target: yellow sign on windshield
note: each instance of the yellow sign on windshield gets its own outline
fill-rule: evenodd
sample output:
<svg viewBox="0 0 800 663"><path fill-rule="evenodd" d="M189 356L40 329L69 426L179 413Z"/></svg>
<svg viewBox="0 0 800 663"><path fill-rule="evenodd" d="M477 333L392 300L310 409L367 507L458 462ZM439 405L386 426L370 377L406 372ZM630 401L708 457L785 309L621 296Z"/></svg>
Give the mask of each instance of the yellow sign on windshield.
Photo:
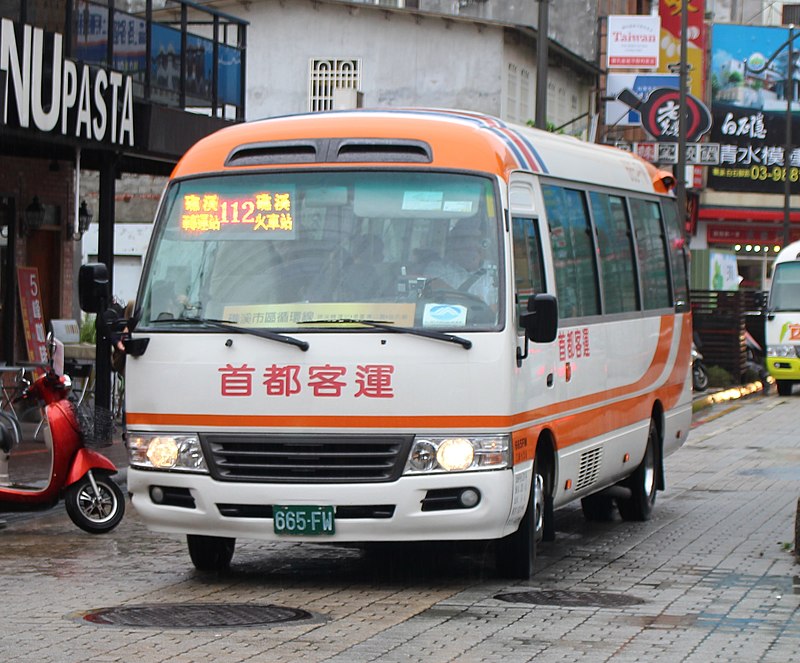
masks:
<svg viewBox="0 0 800 663"><path fill-rule="evenodd" d="M215 193L192 193L183 195L183 208L181 216L181 230L193 233L216 232L234 228L281 233L291 233L295 225L292 212L293 196L291 191L256 192L252 195L226 196Z"/></svg>

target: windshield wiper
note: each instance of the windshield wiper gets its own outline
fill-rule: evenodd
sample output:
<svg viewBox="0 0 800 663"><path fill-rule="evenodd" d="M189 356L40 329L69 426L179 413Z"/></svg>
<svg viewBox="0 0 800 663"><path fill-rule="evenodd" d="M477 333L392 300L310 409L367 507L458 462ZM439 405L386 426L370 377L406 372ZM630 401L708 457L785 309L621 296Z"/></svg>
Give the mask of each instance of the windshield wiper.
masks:
<svg viewBox="0 0 800 663"><path fill-rule="evenodd" d="M169 324L204 325L237 333L247 334L295 346L306 352L309 348L309 344L305 341L276 332L261 328L244 327L239 325L233 321L221 319L201 318L170 318L170 319L151 320L150 324Z"/></svg>
<svg viewBox="0 0 800 663"><path fill-rule="evenodd" d="M343 318L336 319L303 321L299 321L297 324L309 325L336 324L361 324L368 327L375 328L396 333L404 333L458 344L467 350L473 346L471 341L462 337L434 330L415 328L395 325L389 321L379 320L370 320Z"/></svg>

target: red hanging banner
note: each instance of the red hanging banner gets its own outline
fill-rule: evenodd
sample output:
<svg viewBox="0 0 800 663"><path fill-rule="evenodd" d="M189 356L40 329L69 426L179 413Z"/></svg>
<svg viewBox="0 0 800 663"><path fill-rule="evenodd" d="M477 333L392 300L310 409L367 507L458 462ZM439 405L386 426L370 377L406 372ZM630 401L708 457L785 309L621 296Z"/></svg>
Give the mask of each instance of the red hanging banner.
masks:
<svg viewBox="0 0 800 663"><path fill-rule="evenodd" d="M34 267L18 267L17 271L21 310L23 326L26 342L28 361L46 363L48 359L47 357L45 324L42 308L38 275L38 270Z"/></svg>

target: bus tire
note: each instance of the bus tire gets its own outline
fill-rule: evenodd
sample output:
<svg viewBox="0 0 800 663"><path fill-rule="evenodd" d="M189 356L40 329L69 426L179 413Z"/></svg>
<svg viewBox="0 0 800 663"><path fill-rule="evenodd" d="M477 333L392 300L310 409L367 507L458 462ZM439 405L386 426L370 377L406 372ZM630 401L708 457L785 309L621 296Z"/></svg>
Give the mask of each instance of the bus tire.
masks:
<svg viewBox="0 0 800 663"><path fill-rule="evenodd" d="M532 483L527 507L517 531L497 541L495 550L496 558L496 570L500 576L508 579L529 580L533 575L538 543L542 540L544 533L545 503L544 496L544 477L538 472L539 461L534 463Z"/></svg>
<svg viewBox="0 0 800 663"><path fill-rule="evenodd" d="M641 463L630 477L622 483L631 490L631 498L617 498L617 504L621 517L627 521L644 521L649 519L656 499L657 488L658 450L659 436L655 421L651 420L644 457Z"/></svg>
<svg viewBox="0 0 800 663"><path fill-rule="evenodd" d="M791 396L794 384L794 382L790 380L776 380L778 394L781 396Z"/></svg>
<svg viewBox="0 0 800 663"><path fill-rule="evenodd" d="M207 572L217 572L227 570L233 557L236 539L232 538L204 536L200 535L187 535L187 544L191 560L197 570Z"/></svg>

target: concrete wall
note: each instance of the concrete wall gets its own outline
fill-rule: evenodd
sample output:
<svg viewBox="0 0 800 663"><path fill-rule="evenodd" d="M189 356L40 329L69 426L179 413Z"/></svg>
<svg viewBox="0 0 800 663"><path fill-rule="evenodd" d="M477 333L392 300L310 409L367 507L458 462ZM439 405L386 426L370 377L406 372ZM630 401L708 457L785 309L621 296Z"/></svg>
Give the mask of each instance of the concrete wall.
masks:
<svg viewBox="0 0 800 663"><path fill-rule="evenodd" d="M300 0L289 3L266 0L251 4L243 17L250 21L248 45L247 119L308 111L309 62L313 58L361 58L363 102L365 107L406 106L439 106L461 108L499 114L501 101L503 52L503 29L453 20L377 10L370 7L350 7Z"/></svg>

